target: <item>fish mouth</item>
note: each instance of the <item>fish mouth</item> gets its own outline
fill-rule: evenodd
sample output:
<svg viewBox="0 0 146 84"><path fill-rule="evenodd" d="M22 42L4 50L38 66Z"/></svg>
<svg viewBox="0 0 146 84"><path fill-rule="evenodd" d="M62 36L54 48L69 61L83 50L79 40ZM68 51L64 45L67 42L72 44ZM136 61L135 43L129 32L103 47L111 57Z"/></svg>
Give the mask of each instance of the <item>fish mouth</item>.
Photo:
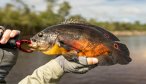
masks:
<svg viewBox="0 0 146 84"><path fill-rule="evenodd" d="M37 43L36 43L32 41L31 40L31 44L27 45L29 46L31 50L36 50L38 46Z"/></svg>

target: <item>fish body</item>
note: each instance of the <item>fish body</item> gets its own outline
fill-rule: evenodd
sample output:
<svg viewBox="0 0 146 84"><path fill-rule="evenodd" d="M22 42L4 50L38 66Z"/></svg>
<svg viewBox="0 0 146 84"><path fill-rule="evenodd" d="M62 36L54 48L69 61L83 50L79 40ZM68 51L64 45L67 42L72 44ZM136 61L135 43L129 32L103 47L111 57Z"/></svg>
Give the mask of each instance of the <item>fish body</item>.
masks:
<svg viewBox="0 0 146 84"><path fill-rule="evenodd" d="M117 59L117 58L119 59L119 63L124 64L128 63L132 60L131 59L129 56L129 51L126 45L121 43L119 39L111 33L104 29L93 25L84 24L76 23L69 23L67 24L60 24L51 26L43 30L31 38L32 42L32 46L31 47L44 53L48 55L56 55L72 53L74 52L77 55L75 56L80 56L95 57L102 56L111 57Z"/></svg>

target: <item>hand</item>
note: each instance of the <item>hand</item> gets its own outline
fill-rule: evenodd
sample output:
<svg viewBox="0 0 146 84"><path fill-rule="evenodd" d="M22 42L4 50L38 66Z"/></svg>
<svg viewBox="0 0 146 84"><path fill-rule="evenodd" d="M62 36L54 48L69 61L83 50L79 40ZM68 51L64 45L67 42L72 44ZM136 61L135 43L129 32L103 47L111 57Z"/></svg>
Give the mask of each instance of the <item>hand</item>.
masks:
<svg viewBox="0 0 146 84"><path fill-rule="evenodd" d="M64 58L64 56L60 55L62 56L59 56L55 59L63 69L65 73L66 72L79 73L81 73L79 74L85 73L91 69L95 67L98 62L98 59L96 58L87 58L84 56L82 56L78 57L78 62L69 61Z"/></svg>
<svg viewBox="0 0 146 84"><path fill-rule="evenodd" d="M11 69L15 64L17 59L17 55L18 55L17 49L2 48L4 49L0 49L0 53L1 51L0 56L0 83L3 83L4 81L4 79L8 74ZM0 26L0 33L2 36L1 41L0 39L0 44L6 44L10 38L12 38L18 35L19 33L20 35L20 31L16 30L11 30L9 29L5 30L4 27Z"/></svg>
<svg viewBox="0 0 146 84"><path fill-rule="evenodd" d="M8 29L5 30L5 28L1 26L0 27L0 33L2 34L3 33L2 37L0 41L1 44L6 44L10 38L13 38L19 34L20 34L20 31L16 30L12 30Z"/></svg>

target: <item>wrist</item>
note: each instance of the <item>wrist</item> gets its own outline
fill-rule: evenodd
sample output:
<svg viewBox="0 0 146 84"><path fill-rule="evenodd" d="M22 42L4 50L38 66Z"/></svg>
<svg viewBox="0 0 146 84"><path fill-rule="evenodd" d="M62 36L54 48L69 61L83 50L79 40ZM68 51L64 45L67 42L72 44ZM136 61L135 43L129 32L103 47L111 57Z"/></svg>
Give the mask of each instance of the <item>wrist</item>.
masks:
<svg viewBox="0 0 146 84"><path fill-rule="evenodd" d="M55 78L59 78L64 74L64 70L63 69L60 65L59 63L54 60L51 60L51 61L40 67L40 68L42 71L43 72L46 74L47 77L47 74L50 74L46 72L48 72L48 71L52 72L53 75L54 73Z"/></svg>

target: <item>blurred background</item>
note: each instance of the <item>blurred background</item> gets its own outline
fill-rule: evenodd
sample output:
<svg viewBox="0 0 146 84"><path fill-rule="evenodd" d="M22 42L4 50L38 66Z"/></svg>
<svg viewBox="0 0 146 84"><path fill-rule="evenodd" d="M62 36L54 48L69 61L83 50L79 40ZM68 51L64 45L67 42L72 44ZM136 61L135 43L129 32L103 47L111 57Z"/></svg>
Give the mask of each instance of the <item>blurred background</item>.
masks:
<svg viewBox="0 0 146 84"><path fill-rule="evenodd" d="M67 74L62 77L59 84L146 84L146 64L145 66L146 58L146 15L146 0L0 0L0 25L1 25L7 28L21 30L21 34L22 38L27 38L35 34L41 30L49 26L63 22L66 19L74 19L78 20L79 19L87 22L104 28L110 31L119 37L121 41L127 45L130 51L130 55L133 60L130 64L126 65L118 65L97 67L85 74L80 75L78 74ZM14 67L10 73L7 78L8 84L15 84L17 83L26 76L30 74L37 68L53 58L44 55L38 52L29 53L19 52L19 55L17 63Z"/></svg>

